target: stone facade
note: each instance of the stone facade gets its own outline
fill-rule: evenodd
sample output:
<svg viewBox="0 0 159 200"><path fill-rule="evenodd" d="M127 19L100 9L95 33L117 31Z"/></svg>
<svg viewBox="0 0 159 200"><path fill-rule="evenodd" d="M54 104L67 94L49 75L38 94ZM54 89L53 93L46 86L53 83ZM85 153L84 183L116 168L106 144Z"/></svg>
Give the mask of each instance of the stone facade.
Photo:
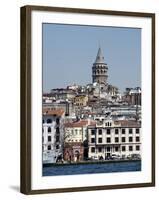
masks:
<svg viewBox="0 0 159 200"><path fill-rule="evenodd" d="M123 121L114 121L110 120L112 121L103 121L103 123L98 124L98 122L96 126L88 126L88 138L89 152L88 154L89 158L98 159L101 157L104 159L108 159L112 157L114 155L118 156L122 158L126 158L134 154L142 155L141 154L141 126L139 122L133 121L121 120Z"/></svg>
<svg viewBox="0 0 159 200"><path fill-rule="evenodd" d="M43 157L43 163L53 163L57 162L58 157L62 155L63 153L63 148L64 126L63 128L64 122L64 114L65 116L64 110L60 109L56 109L52 110L43 109L43 122L42 139Z"/></svg>

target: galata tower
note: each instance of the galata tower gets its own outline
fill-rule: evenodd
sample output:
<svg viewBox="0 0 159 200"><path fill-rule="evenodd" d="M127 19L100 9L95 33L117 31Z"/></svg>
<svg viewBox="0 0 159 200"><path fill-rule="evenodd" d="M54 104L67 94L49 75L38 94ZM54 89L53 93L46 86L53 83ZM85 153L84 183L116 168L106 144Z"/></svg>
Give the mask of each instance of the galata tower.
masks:
<svg viewBox="0 0 159 200"><path fill-rule="evenodd" d="M104 86L107 86L108 85L107 81L108 77L107 72L108 74L108 67L106 63L104 61L104 57L101 50L101 47L99 47L95 62L93 63L92 70L92 80L94 84L96 82Z"/></svg>

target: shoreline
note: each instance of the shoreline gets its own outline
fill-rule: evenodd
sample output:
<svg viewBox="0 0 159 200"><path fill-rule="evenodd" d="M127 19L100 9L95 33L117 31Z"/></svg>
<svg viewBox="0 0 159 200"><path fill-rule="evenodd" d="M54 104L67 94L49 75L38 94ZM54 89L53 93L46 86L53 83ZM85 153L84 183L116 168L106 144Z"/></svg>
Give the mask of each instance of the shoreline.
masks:
<svg viewBox="0 0 159 200"><path fill-rule="evenodd" d="M141 159L136 159L132 160L126 159L128 160L113 160L97 161L83 161L79 162L65 163L43 163L43 167L48 167L57 166L55 167L60 166L79 165L86 165L95 164L99 164L114 163L129 162L135 162L140 161L141 163Z"/></svg>

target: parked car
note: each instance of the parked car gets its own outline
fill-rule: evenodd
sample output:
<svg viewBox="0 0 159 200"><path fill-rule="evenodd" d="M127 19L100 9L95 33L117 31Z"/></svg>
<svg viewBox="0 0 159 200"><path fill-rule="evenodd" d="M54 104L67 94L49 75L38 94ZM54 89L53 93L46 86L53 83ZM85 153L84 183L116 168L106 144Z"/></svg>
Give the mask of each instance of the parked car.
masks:
<svg viewBox="0 0 159 200"><path fill-rule="evenodd" d="M117 154L112 154L111 157L113 160L117 160L121 159L121 156Z"/></svg>
<svg viewBox="0 0 159 200"><path fill-rule="evenodd" d="M127 156L128 159L135 160L140 160L141 159L141 155L139 154L131 154Z"/></svg>
<svg viewBox="0 0 159 200"><path fill-rule="evenodd" d="M92 158L91 156L92 160L98 160L100 159L96 156L92 156Z"/></svg>

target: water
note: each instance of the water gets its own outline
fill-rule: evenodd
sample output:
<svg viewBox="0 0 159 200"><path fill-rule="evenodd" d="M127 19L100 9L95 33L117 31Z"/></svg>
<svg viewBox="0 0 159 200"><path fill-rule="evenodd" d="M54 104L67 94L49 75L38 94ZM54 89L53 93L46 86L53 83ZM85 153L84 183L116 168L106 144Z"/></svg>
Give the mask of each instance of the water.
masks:
<svg viewBox="0 0 159 200"><path fill-rule="evenodd" d="M43 167L43 176L48 176L67 175L84 174L103 173L121 172L140 171L141 171L141 161L131 161L127 162L120 162L108 163L90 164L85 164L69 165L65 165L53 166Z"/></svg>

